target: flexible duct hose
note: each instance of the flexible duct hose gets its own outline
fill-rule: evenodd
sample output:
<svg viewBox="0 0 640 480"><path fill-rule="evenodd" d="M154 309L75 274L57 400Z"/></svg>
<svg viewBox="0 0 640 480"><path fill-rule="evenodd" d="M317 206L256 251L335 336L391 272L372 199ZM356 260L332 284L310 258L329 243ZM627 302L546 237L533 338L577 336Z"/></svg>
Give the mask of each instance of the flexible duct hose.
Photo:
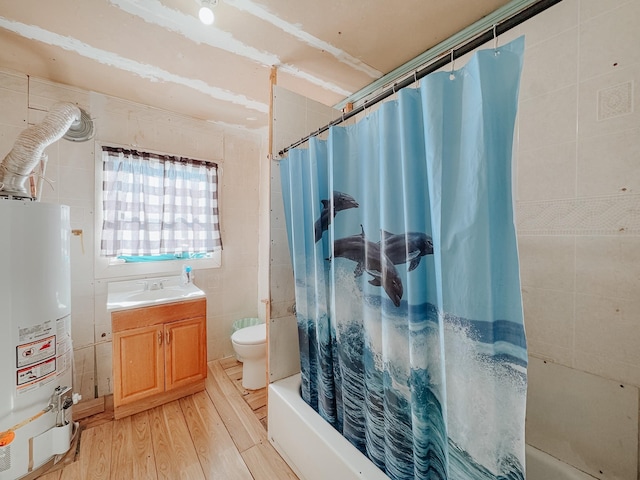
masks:
<svg viewBox="0 0 640 480"><path fill-rule="evenodd" d="M24 183L40 160L45 148L62 137L73 123L80 121L81 111L77 106L71 103L56 103L51 109L40 124L28 128L20 133L12 149L0 164L0 191L4 190L26 196L30 195Z"/></svg>

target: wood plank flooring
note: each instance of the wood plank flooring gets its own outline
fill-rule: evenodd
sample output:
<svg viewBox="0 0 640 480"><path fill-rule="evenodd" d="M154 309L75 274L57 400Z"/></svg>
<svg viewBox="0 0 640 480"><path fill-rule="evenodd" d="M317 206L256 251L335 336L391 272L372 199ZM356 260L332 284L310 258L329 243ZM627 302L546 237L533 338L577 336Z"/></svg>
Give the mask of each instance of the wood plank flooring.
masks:
<svg viewBox="0 0 640 480"><path fill-rule="evenodd" d="M266 432L267 414L266 388L254 391L245 390L241 385L242 364L231 358L210 362L205 391L178 400L119 420L114 420L112 407L108 404L105 412L81 420L81 435L78 452L58 468L41 476L39 480L174 480L178 479L193 480L271 480L298 479L294 473L282 459L268 441Z"/></svg>

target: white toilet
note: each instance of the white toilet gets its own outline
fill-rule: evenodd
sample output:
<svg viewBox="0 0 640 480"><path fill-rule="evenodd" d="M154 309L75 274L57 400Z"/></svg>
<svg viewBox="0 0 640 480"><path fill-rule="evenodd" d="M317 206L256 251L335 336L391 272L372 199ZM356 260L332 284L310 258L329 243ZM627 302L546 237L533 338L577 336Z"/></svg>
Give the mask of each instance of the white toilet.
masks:
<svg viewBox="0 0 640 480"><path fill-rule="evenodd" d="M232 334L231 339L234 350L237 356L243 363L243 369L242 384L244 388L251 390L259 389L266 386L266 323L260 324L239 329Z"/></svg>

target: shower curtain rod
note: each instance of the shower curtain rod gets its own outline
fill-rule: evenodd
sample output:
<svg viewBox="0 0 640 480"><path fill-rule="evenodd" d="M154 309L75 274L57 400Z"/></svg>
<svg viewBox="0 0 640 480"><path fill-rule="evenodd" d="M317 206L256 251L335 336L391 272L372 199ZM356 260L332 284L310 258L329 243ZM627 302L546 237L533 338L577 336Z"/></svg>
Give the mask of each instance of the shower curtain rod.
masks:
<svg viewBox="0 0 640 480"><path fill-rule="evenodd" d="M494 25L483 33L476 36L458 47L451 50L450 54L441 56L441 58L430 63L426 67L415 71L414 75L396 83L369 100L364 100L363 104L333 120L324 126L279 151L277 155L282 156L290 150L299 146L310 139L323 133L331 127L342 123L394 94L399 90L413 84L427 75L436 71L466 54L476 49L487 42L508 31L558 3L563 0L542 0L526 8L512 16Z"/></svg>

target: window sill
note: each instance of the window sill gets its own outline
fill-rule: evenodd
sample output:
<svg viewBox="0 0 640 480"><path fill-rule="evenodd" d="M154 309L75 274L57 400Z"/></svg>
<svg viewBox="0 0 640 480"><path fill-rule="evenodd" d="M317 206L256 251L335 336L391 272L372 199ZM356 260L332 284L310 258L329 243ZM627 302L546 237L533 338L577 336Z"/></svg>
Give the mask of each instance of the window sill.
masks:
<svg viewBox="0 0 640 480"><path fill-rule="evenodd" d="M176 275L181 274L184 265L189 265L194 270L217 268L221 267L221 252L215 252L210 258L194 259L185 259L169 260L154 262L147 262L117 263L111 264L109 259L105 257L96 256L95 267L95 279L106 279L145 275L171 274Z"/></svg>

